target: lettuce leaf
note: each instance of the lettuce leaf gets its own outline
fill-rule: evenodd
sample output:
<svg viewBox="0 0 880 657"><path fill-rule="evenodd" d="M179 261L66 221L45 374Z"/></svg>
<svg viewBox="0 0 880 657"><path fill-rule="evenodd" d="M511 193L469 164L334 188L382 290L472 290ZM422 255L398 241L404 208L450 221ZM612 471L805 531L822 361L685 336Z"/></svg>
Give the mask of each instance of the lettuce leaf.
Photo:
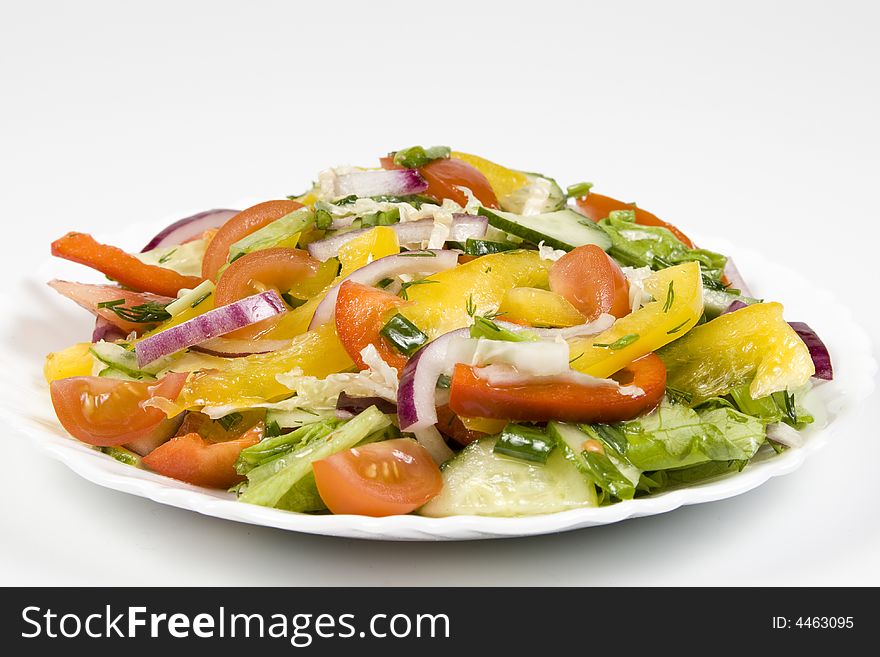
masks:
<svg viewBox="0 0 880 657"><path fill-rule="evenodd" d="M695 409L670 401L667 397L654 412L636 420L610 425L581 425L581 430L604 445L605 453L600 455L584 453L592 479L607 496L619 499L631 499L637 491L648 492L703 479L744 467L766 439L765 422L747 415L727 404Z"/></svg>
<svg viewBox="0 0 880 657"><path fill-rule="evenodd" d="M703 249L691 249L677 239L673 233L664 227L644 226L635 223L634 211L624 210L613 212L599 223L612 240L612 246L607 253L624 265L637 268L647 266L654 270L658 270L685 262L696 261L700 263L704 284L714 289L725 289L720 280L728 258L720 254Z"/></svg>

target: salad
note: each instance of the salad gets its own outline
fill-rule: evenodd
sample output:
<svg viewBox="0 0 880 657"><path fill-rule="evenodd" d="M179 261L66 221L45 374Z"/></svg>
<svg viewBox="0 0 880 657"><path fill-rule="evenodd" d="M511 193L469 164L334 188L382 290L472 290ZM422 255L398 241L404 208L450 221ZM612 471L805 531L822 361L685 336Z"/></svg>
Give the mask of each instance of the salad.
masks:
<svg viewBox="0 0 880 657"><path fill-rule="evenodd" d="M71 436L126 464L197 486L231 491L240 502L305 513L521 516L608 505L735 473L757 458L802 445L801 430L813 421L802 400L811 387L833 376L828 350L807 324L787 321L777 301L755 298L728 257L695 244L684 232L640 207L594 193L589 182L562 187L550 176L513 169L445 147L414 147L389 153L375 168L339 167L323 170L307 192L240 210L212 210L178 221L161 231L139 252L130 252L73 231L52 243L52 254L90 267L108 278L100 285L54 280L48 285L96 316L92 337L46 357L45 372L57 418Z"/></svg>

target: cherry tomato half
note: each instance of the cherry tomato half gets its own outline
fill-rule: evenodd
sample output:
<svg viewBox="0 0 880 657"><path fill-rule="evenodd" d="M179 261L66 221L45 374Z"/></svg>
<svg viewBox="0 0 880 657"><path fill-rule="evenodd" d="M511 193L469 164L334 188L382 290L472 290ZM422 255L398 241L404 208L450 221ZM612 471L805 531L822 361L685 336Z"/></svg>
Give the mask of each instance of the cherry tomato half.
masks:
<svg viewBox="0 0 880 657"><path fill-rule="evenodd" d="M166 419L165 413L157 408L143 406L145 402L156 397L174 400L180 392L187 377L187 373L172 373L155 382L125 381L110 378L87 376L60 379L50 383L50 394L57 417L64 428L77 439L94 446L115 446L129 443L147 435Z"/></svg>
<svg viewBox="0 0 880 657"><path fill-rule="evenodd" d="M563 256L552 265L549 272L549 284L552 291L564 297L590 321L595 320L601 313L609 313L619 318L630 313L630 307L627 281L620 267L600 248L594 245L586 245L576 248Z"/></svg>
<svg viewBox="0 0 880 657"><path fill-rule="evenodd" d="M341 452L313 463L316 486L324 502L334 514L357 514L377 517L410 513L441 492L443 482L439 469L425 448L412 439L397 439L364 445Z"/></svg>

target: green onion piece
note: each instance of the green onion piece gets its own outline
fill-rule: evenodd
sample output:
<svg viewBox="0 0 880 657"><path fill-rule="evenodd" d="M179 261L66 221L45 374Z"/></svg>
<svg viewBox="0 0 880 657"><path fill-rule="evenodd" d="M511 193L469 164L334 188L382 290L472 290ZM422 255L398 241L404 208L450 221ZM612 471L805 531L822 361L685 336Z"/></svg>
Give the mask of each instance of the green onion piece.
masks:
<svg viewBox="0 0 880 657"><path fill-rule="evenodd" d="M451 386L452 380L450 376L445 374L441 374L438 378L436 385L436 388L443 389L449 389Z"/></svg>
<svg viewBox="0 0 880 657"><path fill-rule="evenodd" d="M447 159L450 155L451 149L446 146L434 146L426 148L418 145L395 152L393 160L396 165L406 168L418 168L438 159Z"/></svg>
<svg viewBox="0 0 880 657"><path fill-rule="evenodd" d="M384 278L377 283L376 286L382 289L386 288L394 282L392 278Z"/></svg>
<svg viewBox="0 0 880 657"><path fill-rule="evenodd" d="M501 433L493 449L495 453L531 462L544 464L556 445L555 440L539 428L511 423L509 423Z"/></svg>
<svg viewBox="0 0 880 657"><path fill-rule="evenodd" d="M566 198L578 198L587 196L593 186L593 183L585 182L581 182L568 186L566 192Z"/></svg>
<svg viewBox="0 0 880 657"><path fill-rule="evenodd" d="M212 295L212 292L207 292L194 301L191 305L191 308L195 308L198 306L208 298Z"/></svg>
<svg viewBox="0 0 880 657"><path fill-rule="evenodd" d="M338 206L342 206L352 204L357 201L358 197L357 195L354 194L347 196L332 202L332 204Z"/></svg>
<svg viewBox="0 0 880 657"><path fill-rule="evenodd" d="M399 222L400 218L399 208L394 208L384 211L380 211L360 217L360 227L365 228L379 226L386 226L395 224Z"/></svg>
<svg viewBox="0 0 880 657"><path fill-rule="evenodd" d="M596 347L607 348L613 351L621 349L637 341L641 337L637 334L629 334L624 336L612 343L593 343L592 346Z"/></svg>
<svg viewBox="0 0 880 657"><path fill-rule="evenodd" d="M320 208L315 210L315 224L318 229L325 230L329 229L332 223L332 215L326 209Z"/></svg>
<svg viewBox="0 0 880 657"><path fill-rule="evenodd" d="M537 340L537 336L530 332L526 331L516 333L500 326L487 317L477 316L474 319L474 323L470 328L470 338L484 338L492 340L500 340L512 342L532 342Z"/></svg>
<svg viewBox="0 0 880 657"><path fill-rule="evenodd" d="M476 256L480 256L512 250L518 248L516 245L472 238L467 238L463 251L467 255Z"/></svg>
<svg viewBox="0 0 880 657"><path fill-rule="evenodd" d="M394 346L398 351L407 356L410 356L428 341L428 336L409 320L399 314L394 314L383 327L379 333Z"/></svg>
<svg viewBox="0 0 880 657"><path fill-rule="evenodd" d="M169 251L163 255L158 259L158 264L164 264L170 260L173 255L177 250L177 247Z"/></svg>

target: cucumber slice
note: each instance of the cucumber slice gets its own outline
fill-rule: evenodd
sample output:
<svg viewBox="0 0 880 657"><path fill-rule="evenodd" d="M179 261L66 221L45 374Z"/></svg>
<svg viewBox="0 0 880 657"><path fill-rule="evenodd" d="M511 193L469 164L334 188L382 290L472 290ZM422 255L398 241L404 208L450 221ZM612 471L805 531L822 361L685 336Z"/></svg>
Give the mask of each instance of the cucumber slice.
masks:
<svg viewBox="0 0 880 657"><path fill-rule="evenodd" d="M543 242L550 247L567 251L588 244L594 244L607 251L612 245L610 237L598 226L582 215L570 209L534 215L519 215L507 212L480 207L479 214L488 218L490 225L537 244Z"/></svg>
<svg viewBox="0 0 880 657"><path fill-rule="evenodd" d="M520 214L535 214L553 212L564 208L567 200L566 195L555 180L535 173L523 172L528 178L530 183L499 200L502 210Z"/></svg>
<svg viewBox="0 0 880 657"><path fill-rule="evenodd" d="M564 455L561 450L553 450L544 465L534 464L497 455L493 451L497 437L486 437L472 443L443 468L443 491L419 510L419 514L434 517L470 515L509 517L558 512L576 508L597 506L598 502L595 488Z"/></svg>
<svg viewBox="0 0 880 657"><path fill-rule="evenodd" d="M99 376L107 376L118 378L117 372L136 380L147 379L155 379L158 372L165 367L171 359L168 357L162 358L149 364L146 368L138 368L137 359L134 351L130 351L117 344L103 341L93 344L90 348L91 354L97 359L108 366L109 372L105 370L101 372Z"/></svg>
<svg viewBox="0 0 880 657"><path fill-rule="evenodd" d="M703 292L704 311L708 320L714 319L722 314L733 302L738 300L748 305L760 302L758 299L743 296L730 292L722 290L715 290L704 287Z"/></svg>

